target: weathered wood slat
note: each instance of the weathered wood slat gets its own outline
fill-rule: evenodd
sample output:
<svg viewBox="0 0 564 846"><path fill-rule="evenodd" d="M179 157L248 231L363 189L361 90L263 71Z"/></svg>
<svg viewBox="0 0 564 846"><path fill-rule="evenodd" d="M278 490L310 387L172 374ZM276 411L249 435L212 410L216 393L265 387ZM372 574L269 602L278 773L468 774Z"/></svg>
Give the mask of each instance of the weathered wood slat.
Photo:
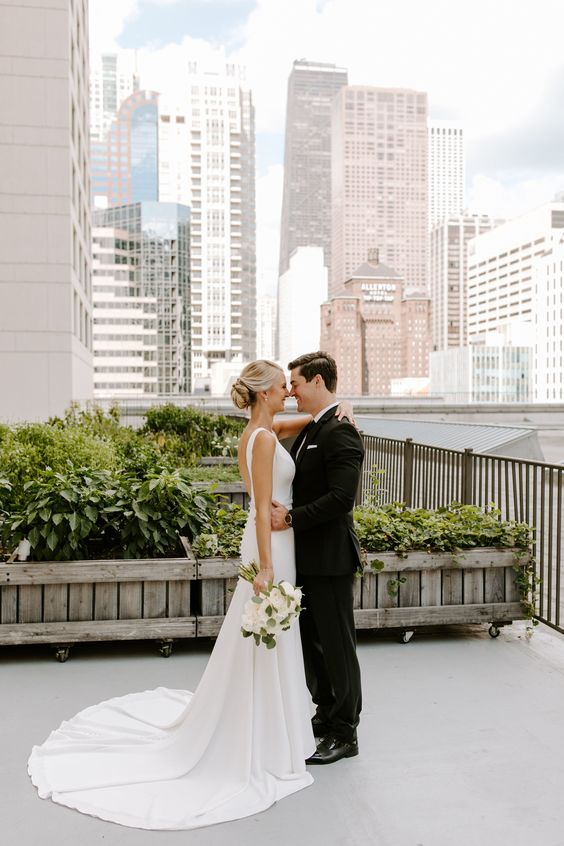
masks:
<svg viewBox="0 0 564 846"><path fill-rule="evenodd" d="M227 579L225 583L225 611L226 613L231 603L232 597L238 582L238 578L233 578L231 579Z"/></svg>
<svg viewBox="0 0 564 846"><path fill-rule="evenodd" d="M44 592L43 621L46 622L67 621L68 617L68 585L64 584L58 585L50 585L45 585Z"/></svg>
<svg viewBox="0 0 564 846"><path fill-rule="evenodd" d="M7 586L5 585L0 587L0 623L2 624L17 623L18 590L17 586Z"/></svg>
<svg viewBox="0 0 564 846"><path fill-rule="evenodd" d="M88 583L118 581L122 582L131 581L191 580L196 579L196 561L185 558L173 559L137 559L113 561L33 562L16 563L9 565L0 565L0 584L14 584L29 585L62 583Z"/></svg>
<svg viewBox="0 0 564 846"><path fill-rule="evenodd" d="M420 576L419 572L413 572L405 571L403 578L406 580L399 585L399 591L398 604L402 607L420 606L421 602L420 581Z"/></svg>
<svg viewBox="0 0 564 846"><path fill-rule="evenodd" d="M97 583L94 587L94 620L106 620L108 621L117 620L118 614L118 583Z"/></svg>
<svg viewBox="0 0 564 846"><path fill-rule="evenodd" d="M402 627L420 625L466 624L496 621L500 622L524 619L525 615L520 603L492 603L490 604L468 605L455 607L439 606L429 606L413 608L396 608L388 609L358 610L354 612L356 627L360 629L369 629Z"/></svg>
<svg viewBox="0 0 564 846"><path fill-rule="evenodd" d="M208 579L200 581L200 611L202 616L224 615L225 611L225 581L221 579Z"/></svg>
<svg viewBox="0 0 564 846"><path fill-rule="evenodd" d="M167 584L164 580L157 582L144 582L143 607L142 617L146 619L162 618L167 616Z"/></svg>
<svg viewBox="0 0 564 846"><path fill-rule="evenodd" d="M218 634L225 617L217 615L217 616L202 617L198 616L196 624L196 633L197 637L214 637Z"/></svg>
<svg viewBox="0 0 564 846"><path fill-rule="evenodd" d="M442 575L440 570L430 571L423 570L421 573L421 606L428 606L441 605L442 589Z"/></svg>
<svg viewBox="0 0 564 846"><path fill-rule="evenodd" d="M505 568L492 568L485 571L484 601L491 603L500 603L506 601L505 592ZM519 596L512 597L510 601L517 601Z"/></svg>
<svg viewBox="0 0 564 846"><path fill-rule="evenodd" d="M463 594L464 604L478 604L484 602L484 571L480 569L475 570L463 570Z"/></svg>
<svg viewBox="0 0 564 846"><path fill-rule="evenodd" d="M237 577L240 565L240 559L233 559L212 558L208 559L198 559L197 564L197 580L210 579L220 579Z"/></svg>
<svg viewBox="0 0 564 846"><path fill-rule="evenodd" d="M378 575L377 588L377 608L388 608L397 607L398 603L398 595L397 584L394 584L396 578L394 573L388 574L381 571Z"/></svg>
<svg viewBox="0 0 564 846"><path fill-rule="evenodd" d="M145 639L178 638L195 637L197 620L193 617L183 618L132 621L128 620L51 623L36 623L4 625L0 628L0 645L15 645L29 643L62 643L71 644L77 642Z"/></svg>
<svg viewBox="0 0 564 846"><path fill-rule="evenodd" d="M187 581L182 582L170 581L168 584L168 617L189 617L191 614L191 583Z"/></svg>
<svg viewBox="0 0 564 846"><path fill-rule="evenodd" d="M448 569L443 571L442 576L443 597L442 602L443 605L461 605L463 600L462 587L463 574L461 570Z"/></svg>
<svg viewBox="0 0 564 846"><path fill-rule="evenodd" d="M79 583L79 584L69 584L69 596L68 619L71 621L80 621L91 620L93 615L94 584Z"/></svg>
<svg viewBox="0 0 564 846"><path fill-rule="evenodd" d="M119 619L126 620L141 619L143 615L143 584L140 580L139 582L128 582L119 585L118 594L118 601Z"/></svg>
<svg viewBox="0 0 564 846"><path fill-rule="evenodd" d="M352 592L353 596L353 608L358 608L362 607L362 602L363 582L365 577L361 578L355 578L353 582L353 588Z"/></svg>
<svg viewBox="0 0 564 846"><path fill-rule="evenodd" d="M519 600L519 588L515 581L516 574L512 566L505 567L505 598L507 602L510 602Z"/></svg>
<svg viewBox="0 0 564 846"><path fill-rule="evenodd" d="M515 564L515 553L514 549L492 548L478 548L474 550L465 550L459 553L434 553L430 554L423 551L410 551L407 558L403 558L394 553L387 552L375 554L371 553L367 554L367 561L379 560L384 562L384 571L389 572L408 570L431 570L450 567L458 569L466 569L509 566ZM374 572L368 563L365 571Z"/></svg>
<svg viewBox="0 0 564 846"><path fill-rule="evenodd" d="M18 613L18 623L37 622L41 622L43 613L42 602L43 590L41 585L26 585L19 588Z"/></svg>
<svg viewBox="0 0 564 846"><path fill-rule="evenodd" d="M373 608L377 606L378 590L378 576L373 573L365 573L361 580L355 578L355 582L361 581L362 587L362 595L360 608Z"/></svg>

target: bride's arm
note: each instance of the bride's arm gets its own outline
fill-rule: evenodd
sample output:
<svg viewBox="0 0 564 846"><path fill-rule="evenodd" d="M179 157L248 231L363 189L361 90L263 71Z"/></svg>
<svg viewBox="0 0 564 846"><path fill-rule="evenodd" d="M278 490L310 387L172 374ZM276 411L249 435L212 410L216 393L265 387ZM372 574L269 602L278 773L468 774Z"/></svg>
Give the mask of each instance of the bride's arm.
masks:
<svg viewBox="0 0 564 846"><path fill-rule="evenodd" d="M282 418L274 422L273 429L279 440L291 437L300 433L304 427L312 421L313 417L310 415L303 415L300 417ZM352 424L357 426L353 414L353 405L347 400L341 400L334 413L340 420L346 417Z"/></svg>
<svg viewBox="0 0 564 846"><path fill-rule="evenodd" d="M259 571L252 586L256 595L274 581L271 548L271 514L273 465L275 446L275 440L266 432L259 432L256 436L253 446L252 477L256 515L256 535L259 558Z"/></svg>
<svg viewBox="0 0 564 846"><path fill-rule="evenodd" d="M303 416L297 417L284 418L273 422L273 430L279 440L295 436L301 432L304 427L310 423L314 418L310 415L301 415Z"/></svg>

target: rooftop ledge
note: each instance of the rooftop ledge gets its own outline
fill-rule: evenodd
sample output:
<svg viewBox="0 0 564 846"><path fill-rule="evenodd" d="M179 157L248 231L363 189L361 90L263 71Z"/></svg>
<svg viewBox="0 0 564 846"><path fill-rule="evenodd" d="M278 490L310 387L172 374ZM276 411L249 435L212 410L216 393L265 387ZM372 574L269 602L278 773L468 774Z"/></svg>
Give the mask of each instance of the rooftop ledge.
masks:
<svg viewBox="0 0 564 846"><path fill-rule="evenodd" d="M489 638L486 627L455 627L418 631L408 644L400 644L390 632L359 633L359 655L363 673L364 707L359 729L360 757L315 769L313 785L255 817L188 833L191 846L265 846L287 846L289 830L295 846L476 846L481 843L503 846L561 846L564 842L564 808L561 797L564 780L564 637L540 624L529 639L524 622L505 627L497 640ZM83 846L97 846L104 840L114 846L152 846L166 836L167 846L185 846L187 832L155 833L128 829L94 819L39 799L26 774L26 760L33 744L39 743L64 719L86 706L114 696L158 686L193 689L201 677L212 642L188 640L179 643L170 659L162 661L146 643L86 644L75 647L72 660L61 666L54 662L45 647L4 647L0 651L0 702L2 745L0 794L10 800L3 803L2 828L6 844L22 846L64 846L78 842Z"/></svg>

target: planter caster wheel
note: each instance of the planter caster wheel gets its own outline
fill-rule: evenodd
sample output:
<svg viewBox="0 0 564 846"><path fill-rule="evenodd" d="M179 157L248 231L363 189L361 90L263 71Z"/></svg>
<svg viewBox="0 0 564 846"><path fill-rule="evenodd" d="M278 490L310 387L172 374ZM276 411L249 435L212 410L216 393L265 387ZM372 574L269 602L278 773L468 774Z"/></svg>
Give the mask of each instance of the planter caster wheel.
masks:
<svg viewBox="0 0 564 846"><path fill-rule="evenodd" d="M55 650L55 657L58 662L63 663L67 661L69 657L70 647L57 647Z"/></svg>
<svg viewBox="0 0 564 846"><path fill-rule="evenodd" d="M159 651L162 656L168 658L172 654L173 642L171 639L166 641L161 641L159 647Z"/></svg>
<svg viewBox="0 0 564 846"><path fill-rule="evenodd" d="M406 630L401 633L400 638L400 642L406 644L410 641L414 634L414 630Z"/></svg>
<svg viewBox="0 0 564 846"><path fill-rule="evenodd" d="M495 639L496 638L500 635L500 630L498 626L494 624L491 624L488 630L488 634L489 634L491 638Z"/></svg>

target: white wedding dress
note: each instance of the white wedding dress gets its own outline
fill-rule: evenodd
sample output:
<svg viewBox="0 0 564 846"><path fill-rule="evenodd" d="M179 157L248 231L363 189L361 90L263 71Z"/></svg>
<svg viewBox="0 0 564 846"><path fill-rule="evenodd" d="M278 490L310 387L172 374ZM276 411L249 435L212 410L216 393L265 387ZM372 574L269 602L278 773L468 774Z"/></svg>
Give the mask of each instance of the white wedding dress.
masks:
<svg viewBox="0 0 564 846"><path fill-rule="evenodd" d="M311 784L313 780L303 762L316 750L310 720L310 701L306 686L297 621L277 638L277 645L271 651L240 634L243 607L252 594L251 584L239 578L227 615L204 673L195 693L160 688L111 699L83 710L52 733L42 745L33 748L28 770L40 796L105 820L143 829L190 829L245 817L265 810L276 801ZM272 533L272 550L275 579L296 583L293 531ZM273 469L273 498L290 506L294 461L277 441ZM240 551L243 562L258 560L254 508L252 501ZM257 429L250 437L247 448L247 464L250 468Z"/></svg>

